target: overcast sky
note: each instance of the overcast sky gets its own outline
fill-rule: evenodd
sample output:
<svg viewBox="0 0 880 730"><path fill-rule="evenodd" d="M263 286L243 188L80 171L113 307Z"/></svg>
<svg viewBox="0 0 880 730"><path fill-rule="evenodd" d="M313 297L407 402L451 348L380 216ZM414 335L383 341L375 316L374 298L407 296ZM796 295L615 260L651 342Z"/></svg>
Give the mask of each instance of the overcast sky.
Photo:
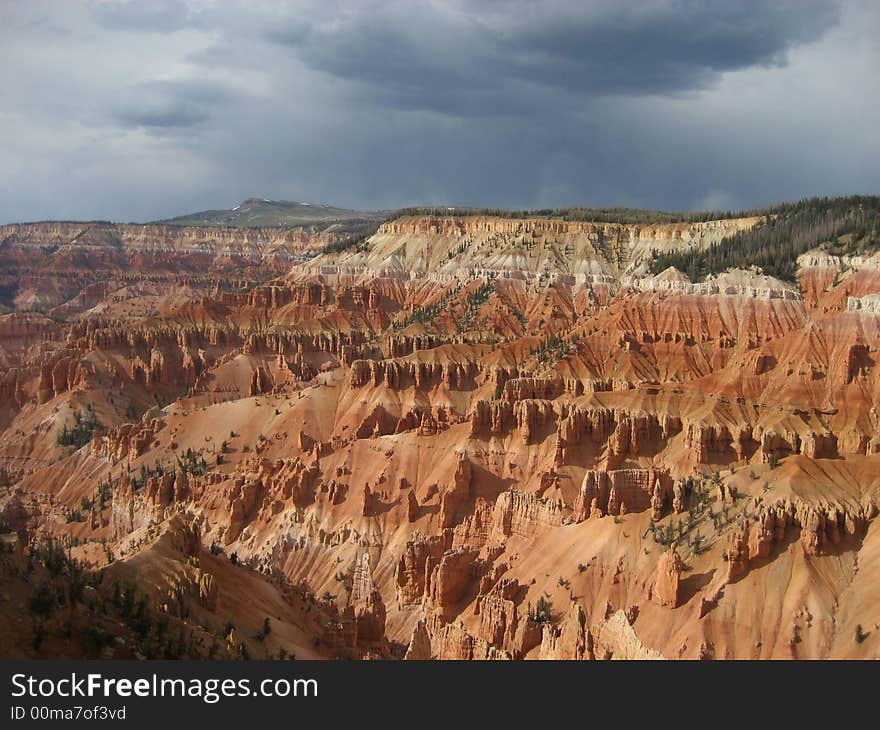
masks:
<svg viewBox="0 0 880 730"><path fill-rule="evenodd" d="M151 220L209 208L227 208L250 196L324 203L365 209L427 204L520 207L617 205L665 209L738 208L818 194L880 193L880 4L875 0L832 1L564 0L555 1L449 0L271 2L224 0L0 0L0 222L49 219Z"/></svg>

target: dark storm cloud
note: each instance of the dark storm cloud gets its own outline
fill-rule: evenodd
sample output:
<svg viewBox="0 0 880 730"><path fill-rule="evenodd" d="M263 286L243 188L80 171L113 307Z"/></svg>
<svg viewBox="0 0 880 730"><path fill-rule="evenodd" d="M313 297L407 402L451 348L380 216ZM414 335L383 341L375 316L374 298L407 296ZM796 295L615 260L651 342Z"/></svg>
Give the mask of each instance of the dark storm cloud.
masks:
<svg viewBox="0 0 880 730"><path fill-rule="evenodd" d="M880 191L880 99L872 93L880 67L880 9L873 0L761 2L659 0L655 2L482 0L222 0L36 0L0 5L0 140L0 221L60 217L148 220L205 208L231 207L247 196L326 202L363 209L435 204L523 207L611 204L672 209L745 207L805 195Z"/></svg>
<svg viewBox="0 0 880 730"><path fill-rule="evenodd" d="M521 23L502 41L517 74L542 83L555 84L574 90L588 90L616 94L665 93L706 87L722 73L751 67L784 64L789 48L818 38L839 19L838 5L820 0L799 0L773 3L753 2L736 4L725 0L721 2L646 3L629 6L623 3L610 4L606 12L587 18L571 12Z"/></svg>
<svg viewBox="0 0 880 730"><path fill-rule="evenodd" d="M341 18L317 19L309 26L299 17L289 26L279 24L265 31L268 39L285 44L310 67L339 77L367 84L385 99L403 107L420 107L446 113L479 113L495 105L494 91L512 91L516 81L581 94L664 94L706 88L725 71L784 64L790 47L817 39L839 19L839 6L824 0L792 0L772 3L691 2L639 3L513 2L495 5L475 2L446 6L416 3L397 3L379 7L366 3Z"/></svg>

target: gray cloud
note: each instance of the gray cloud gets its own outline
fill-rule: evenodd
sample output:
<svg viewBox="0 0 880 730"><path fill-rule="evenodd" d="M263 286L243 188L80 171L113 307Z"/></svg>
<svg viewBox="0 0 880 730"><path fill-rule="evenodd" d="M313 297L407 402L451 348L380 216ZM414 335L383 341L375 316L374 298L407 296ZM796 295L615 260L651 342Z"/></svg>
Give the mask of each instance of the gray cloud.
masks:
<svg viewBox="0 0 880 730"><path fill-rule="evenodd" d="M640 4L610 2L357 1L248 2L244 0L143 2L36 0L0 6L0 36L5 62L0 68L0 221L65 217L148 220L200 209L230 206L251 195L378 208L417 204L488 205L510 207L613 204L664 208L741 207L814 194L877 192L880 187L880 100L871 93L880 67L880 10L870 1L742 3L677 0Z"/></svg>
<svg viewBox="0 0 880 730"><path fill-rule="evenodd" d="M234 99L234 93L221 84L192 81L155 81L140 84L125 90L121 100L113 110L113 116L121 125L149 129L161 129L194 127L203 124L209 120L214 110L224 107Z"/></svg>
<svg viewBox="0 0 880 730"><path fill-rule="evenodd" d="M186 26L198 17L198 13L184 0L122 0L111 0L94 4L93 15L98 24L106 29L129 31L137 33L154 32L174 32Z"/></svg>

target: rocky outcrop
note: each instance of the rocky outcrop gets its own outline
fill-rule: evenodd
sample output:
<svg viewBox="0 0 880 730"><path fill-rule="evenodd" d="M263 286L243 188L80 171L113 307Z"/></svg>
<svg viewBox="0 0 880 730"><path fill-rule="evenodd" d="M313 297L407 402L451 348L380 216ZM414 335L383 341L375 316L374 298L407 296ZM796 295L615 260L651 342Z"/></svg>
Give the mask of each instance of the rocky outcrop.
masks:
<svg viewBox="0 0 880 730"><path fill-rule="evenodd" d="M403 660L408 660L423 661L432 659L432 654L431 641L427 629L425 620L418 620L415 625Z"/></svg>
<svg viewBox="0 0 880 730"><path fill-rule="evenodd" d="M533 620L523 606L523 602L525 591L516 579L502 577L488 592L477 596L475 612L481 617L477 637L483 640L514 658L521 658L541 642L541 624Z"/></svg>
<svg viewBox="0 0 880 730"><path fill-rule="evenodd" d="M449 533L445 532L440 535L428 537L417 534L408 542L396 565L395 576L398 604L401 608L408 606L420 605L427 590L428 578L433 567L438 565L445 551L451 546Z"/></svg>
<svg viewBox="0 0 880 730"><path fill-rule="evenodd" d="M614 456L623 457L640 455L644 449L661 441L666 441L680 432L682 428L680 419L671 415L660 416L644 412L631 412L626 410L605 408L572 408L558 424L558 450L557 465L571 462L575 451L580 449L583 441L588 440L595 448L607 444Z"/></svg>
<svg viewBox="0 0 880 730"><path fill-rule="evenodd" d="M565 393L565 385L562 379L517 378L505 381L501 398L510 402L516 402L524 400L552 400Z"/></svg>
<svg viewBox="0 0 880 730"><path fill-rule="evenodd" d="M652 599L661 606L675 608L679 605L680 597L680 585L683 562L674 546L662 554L658 562L655 580L652 589Z"/></svg>
<svg viewBox="0 0 880 730"><path fill-rule="evenodd" d="M760 504L750 519L740 519L730 533L725 557L728 563L727 580L734 580L745 574L757 561L770 558L774 549L785 544L788 535L793 531L799 533L800 543L806 554L816 556L833 553L848 541L859 538L863 535L867 522L876 511L872 502L868 507L851 503L816 503L798 499L784 499L768 504Z"/></svg>
<svg viewBox="0 0 880 730"><path fill-rule="evenodd" d="M357 626L358 642L374 643L384 641L385 633L386 609L380 593L373 583L369 553L364 553L355 566L351 596L351 601Z"/></svg>
<svg viewBox="0 0 880 730"><path fill-rule="evenodd" d="M734 438L726 426L692 422L687 424L685 431L685 446L693 455L694 461L699 464L710 463L718 460L717 455L731 452Z"/></svg>
<svg viewBox="0 0 880 730"><path fill-rule="evenodd" d="M149 476L144 481L143 487L139 489L134 480L130 478L117 488L113 496L110 512L110 526L114 536L120 537L144 528L154 521L161 521L177 496L183 496L185 492L185 479L171 473L165 473L157 476Z"/></svg>
<svg viewBox="0 0 880 730"><path fill-rule="evenodd" d="M438 626L432 632L437 649L435 656L441 660L503 660L511 658L506 652L493 646L486 641L469 633L464 627L458 624L446 623Z"/></svg>
<svg viewBox="0 0 880 730"><path fill-rule="evenodd" d="M582 521L592 516L616 515L628 512L639 512L651 509L654 515L662 514L664 507L671 495L673 483L667 472L654 469L621 469L609 471L590 470L586 472L575 502L572 516L575 521Z"/></svg>
<svg viewBox="0 0 880 730"><path fill-rule="evenodd" d="M426 580L425 587L425 603L428 607L440 609L454 609L472 586L478 575L478 567L476 563L478 551L468 548L460 548L455 550L446 551L438 561L429 556L425 565Z"/></svg>
<svg viewBox="0 0 880 730"><path fill-rule="evenodd" d="M443 363L391 359L387 360L354 360L351 364L350 384L352 388L359 388L369 385L373 387L383 386L397 390L413 387L417 389L428 389L441 385L456 390L472 387L479 370L477 365L472 362L461 363L455 362Z"/></svg>
<svg viewBox="0 0 880 730"><path fill-rule="evenodd" d="M489 434L494 435L501 435L506 433L513 418L514 409L512 404L506 401L477 400L468 416L471 426L470 436L476 438Z"/></svg>
<svg viewBox="0 0 880 730"><path fill-rule="evenodd" d="M544 623L540 653L540 660L583 660L592 658L592 644L591 637L587 629L586 616L582 607L577 602L572 602L568 612L563 618L559 625Z"/></svg>
<svg viewBox="0 0 880 730"><path fill-rule="evenodd" d="M496 542L503 542L505 538L514 535L521 537L533 537L551 528L563 524L565 509L562 500L542 499L531 493L517 490L509 490L499 495L495 504L491 539Z"/></svg>
<svg viewBox="0 0 880 730"><path fill-rule="evenodd" d="M131 459L136 458L146 452L158 433L162 430L164 423L161 419L151 419L151 420L130 424L125 424L96 437L92 444L92 450L100 456L107 459L113 463L117 463L127 458Z"/></svg>
<svg viewBox="0 0 880 730"><path fill-rule="evenodd" d="M459 459L451 485L442 492L440 502L440 526L445 529L453 526L458 510L471 496L470 486L472 475L472 465L463 454Z"/></svg>
<svg viewBox="0 0 880 730"><path fill-rule="evenodd" d="M632 627L624 611L618 610L605 619L594 625L590 629L595 657L599 659L634 660L661 660L666 658L659 652L644 645Z"/></svg>

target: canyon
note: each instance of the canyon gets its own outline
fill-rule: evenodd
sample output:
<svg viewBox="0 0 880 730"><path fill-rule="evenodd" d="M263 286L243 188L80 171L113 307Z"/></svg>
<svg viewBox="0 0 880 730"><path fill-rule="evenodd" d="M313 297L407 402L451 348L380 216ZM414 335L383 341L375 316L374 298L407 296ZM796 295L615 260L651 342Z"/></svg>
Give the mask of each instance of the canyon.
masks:
<svg viewBox="0 0 880 730"><path fill-rule="evenodd" d="M880 654L880 430L880 304L880 255L810 251L799 256L795 283L747 269L731 269L695 282L676 269L650 273L656 254L704 250L763 223L760 215L674 223L620 223L451 214L390 216L356 246L330 227L228 228L159 224L43 223L0 226L0 655L7 657L188 657L532 660L877 658Z"/></svg>

